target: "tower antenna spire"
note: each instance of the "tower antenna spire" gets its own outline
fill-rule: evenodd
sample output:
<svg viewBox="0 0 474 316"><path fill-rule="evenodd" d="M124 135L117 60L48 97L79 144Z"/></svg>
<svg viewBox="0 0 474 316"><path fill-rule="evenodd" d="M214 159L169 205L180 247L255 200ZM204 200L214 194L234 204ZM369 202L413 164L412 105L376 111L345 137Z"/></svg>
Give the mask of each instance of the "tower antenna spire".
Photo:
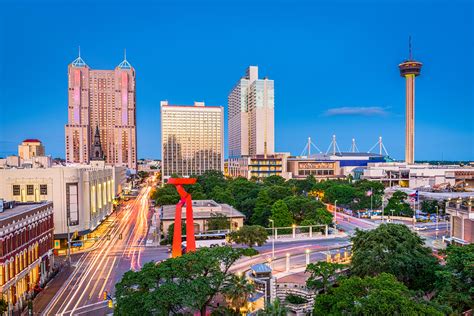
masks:
<svg viewBox="0 0 474 316"><path fill-rule="evenodd" d="M412 43L411 34L409 37L409 60L412 60Z"/></svg>
<svg viewBox="0 0 474 316"><path fill-rule="evenodd" d="M124 50L124 60L126 60L126 47Z"/></svg>
<svg viewBox="0 0 474 316"><path fill-rule="evenodd" d="M81 50L79 45L78 47L78 56L80 59L81 55Z"/></svg>

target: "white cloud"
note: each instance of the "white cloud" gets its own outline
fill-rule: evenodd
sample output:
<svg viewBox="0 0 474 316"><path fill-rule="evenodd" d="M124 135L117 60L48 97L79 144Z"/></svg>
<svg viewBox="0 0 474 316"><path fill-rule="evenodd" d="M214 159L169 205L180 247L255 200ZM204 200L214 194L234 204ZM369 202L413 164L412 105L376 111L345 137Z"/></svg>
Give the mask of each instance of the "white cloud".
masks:
<svg viewBox="0 0 474 316"><path fill-rule="evenodd" d="M326 116L334 116L351 115L374 116L384 116L388 115L387 108L380 107L376 106L372 107L347 107L331 108L327 110L324 114Z"/></svg>

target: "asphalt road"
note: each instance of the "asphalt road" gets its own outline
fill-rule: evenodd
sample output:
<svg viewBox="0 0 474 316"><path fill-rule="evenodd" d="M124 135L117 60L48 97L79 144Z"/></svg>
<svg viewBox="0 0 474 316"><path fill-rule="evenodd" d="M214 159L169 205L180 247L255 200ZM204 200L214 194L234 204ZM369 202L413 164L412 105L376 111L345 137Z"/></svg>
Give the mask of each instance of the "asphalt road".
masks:
<svg viewBox="0 0 474 316"><path fill-rule="evenodd" d="M127 202L118 214L114 218L107 233L97 243L94 250L73 257L73 270L68 278L41 314L46 315L105 315L112 312L107 306L107 302L103 300L103 292L108 291L113 297L115 284L119 281L124 273L129 270L139 270L143 264L149 261L161 260L168 257L165 248L145 248L149 205L148 204L148 197L151 187L147 186L143 188L137 198Z"/></svg>

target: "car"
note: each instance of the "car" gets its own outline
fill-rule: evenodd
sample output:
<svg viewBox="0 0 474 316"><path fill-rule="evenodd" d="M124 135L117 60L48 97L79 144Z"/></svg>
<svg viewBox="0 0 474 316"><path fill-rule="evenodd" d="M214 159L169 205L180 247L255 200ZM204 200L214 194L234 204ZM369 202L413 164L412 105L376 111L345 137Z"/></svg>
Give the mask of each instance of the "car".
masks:
<svg viewBox="0 0 474 316"><path fill-rule="evenodd" d="M417 231L427 230L427 227L425 226L415 226L414 230Z"/></svg>

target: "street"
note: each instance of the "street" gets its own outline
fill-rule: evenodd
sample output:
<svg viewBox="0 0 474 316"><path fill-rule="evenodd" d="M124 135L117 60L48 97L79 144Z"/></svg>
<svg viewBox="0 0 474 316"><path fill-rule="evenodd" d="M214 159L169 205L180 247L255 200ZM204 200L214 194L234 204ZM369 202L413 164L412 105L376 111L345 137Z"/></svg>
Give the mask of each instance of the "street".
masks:
<svg viewBox="0 0 474 316"><path fill-rule="evenodd" d="M150 186L145 186L136 198L125 203L118 214L112 215L113 221L106 235L102 236L93 250L73 256L73 270L67 280L46 307L40 314L45 315L104 315L111 312L103 298L103 292L107 291L112 298L113 296L115 284L119 281L124 273L129 270L139 270L143 264L149 261L159 260L169 257L165 249L151 248L145 248L149 205L148 198L151 188Z"/></svg>

